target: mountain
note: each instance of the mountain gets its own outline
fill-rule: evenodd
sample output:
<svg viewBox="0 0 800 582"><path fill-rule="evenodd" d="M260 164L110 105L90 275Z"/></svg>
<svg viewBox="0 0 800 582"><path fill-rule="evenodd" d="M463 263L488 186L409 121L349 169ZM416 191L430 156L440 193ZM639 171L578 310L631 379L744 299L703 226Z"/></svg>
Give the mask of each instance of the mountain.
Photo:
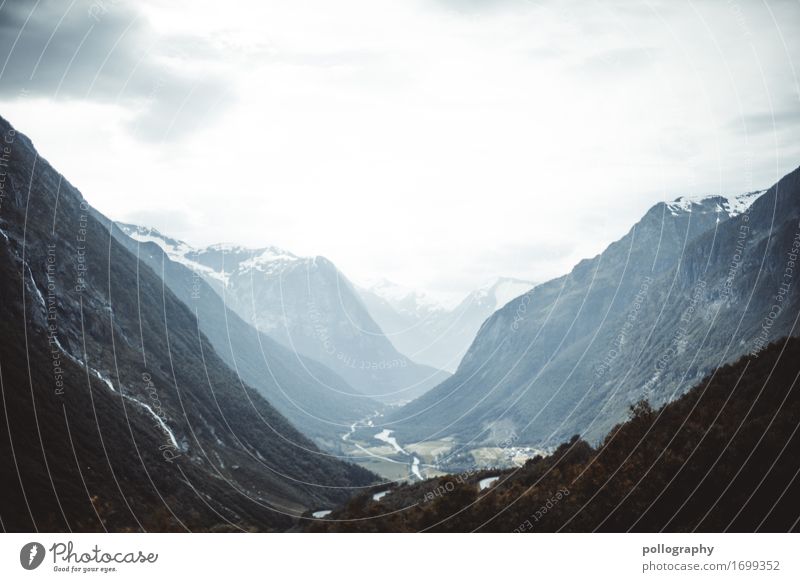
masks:
<svg viewBox="0 0 800 582"><path fill-rule="evenodd" d="M393 414L387 424L404 441L454 437L466 448L513 438L540 447L552 446L577 432L591 441L599 439L622 417L630 404L643 398L657 405L672 400L721 364L755 350L771 338L794 334L793 319L798 310L798 286L783 287L792 249L796 250L800 172L792 172L767 191L728 199L718 196L656 204L627 234L596 257L580 262L569 274L540 285L496 312L483 326L454 376L426 395Z"/></svg>
<svg viewBox="0 0 800 582"><path fill-rule="evenodd" d="M766 347L758 356L748 356L732 365L723 366L675 401L656 410L641 401L630 409L628 420L613 428L596 448L576 436L557 447L551 455L536 457L517 469L502 471L470 471L384 490L376 502L373 490L354 497L347 505L333 511L329 520L304 522L309 531L407 532L412 531L455 532L739 532L797 532L800 522L800 434L797 429L800 416L800 339L783 339Z"/></svg>
<svg viewBox="0 0 800 582"><path fill-rule="evenodd" d="M500 278L472 292L453 308L448 309L425 295L384 280L358 290L370 314L399 351L416 361L450 372L454 371L469 347L483 322L497 310L513 299L527 292L535 285L531 282L512 278Z"/></svg>
<svg viewBox="0 0 800 582"><path fill-rule="evenodd" d="M351 386L363 394L388 403L404 402L422 394L448 377L447 373L414 362L397 351L372 318L351 283L331 262L323 257L300 257L276 247L254 249L222 244L196 249L151 229L128 226L126 234L138 240L157 243L173 261L190 267L220 293L226 305L247 322L294 352L323 364L340 376Z"/></svg>
<svg viewBox="0 0 800 582"><path fill-rule="evenodd" d="M0 206L0 441L1 522L5 531L251 530L285 530L307 510L346 500L351 489L368 485L376 479L373 474L324 454L227 366L198 327L194 314L167 288L157 274L114 239L79 192L38 155L30 140L0 117L0 135L4 141Z"/></svg>
<svg viewBox="0 0 800 582"><path fill-rule="evenodd" d="M383 277L365 285L357 285L356 289L366 305L369 312L385 333L389 336L389 330L401 329L409 323L416 323L437 317L447 311L443 304L424 293L392 282Z"/></svg>
<svg viewBox="0 0 800 582"><path fill-rule="evenodd" d="M112 232L119 242L162 277L167 286L196 316L200 329L220 356L246 383L254 388L298 429L326 451L341 453L341 438L353 423L381 410L383 405L354 390L338 375L325 366L285 347L267 335L260 333L225 305L222 298L208 281L221 283L214 270L205 267L208 278L201 277L204 266L189 260L177 261L170 258L184 256L174 250L187 248L184 243L170 239L153 230L116 222ZM171 253L165 252L162 246L173 249Z"/></svg>

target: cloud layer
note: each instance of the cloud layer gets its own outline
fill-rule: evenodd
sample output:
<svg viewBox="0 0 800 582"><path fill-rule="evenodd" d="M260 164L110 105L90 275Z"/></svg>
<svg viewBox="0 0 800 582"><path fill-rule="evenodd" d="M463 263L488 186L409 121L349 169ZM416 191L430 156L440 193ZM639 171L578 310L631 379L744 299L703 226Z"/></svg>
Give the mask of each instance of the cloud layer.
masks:
<svg viewBox="0 0 800 582"><path fill-rule="evenodd" d="M142 14L134 10L129 3L116 0L79 0L68 3L56 0L43 0L35 3L21 1L5 2L0 12L0 55L4 60L0 76L0 96L7 98L41 97L54 100L87 100L96 102L121 104L131 110L129 131L141 138L158 140L180 137L192 129L198 117L209 117L231 99L224 79L188 72L181 66L181 62L192 59L198 51L190 39L164 38L155 34Z"/></svg>
<svg viewBox="0 0 800 582"><path fill-rule="evenodd" d="M655 202L685 194L732 193L765 187L800 163L798 57L800 53L800 6L795 2L582 2L575 0L355 0L231 1L147 0L135 4L106 0L96 15L91 2L5 2L0 9L0 57L8 57L0 79L0 107L104 213L123 220L144 222L197 244L231 241L258 246L277 244L300 254L325 254L356 279L383 276L408 286L461 295L496 275L541 280L561 273L622 235Z"/></svg>

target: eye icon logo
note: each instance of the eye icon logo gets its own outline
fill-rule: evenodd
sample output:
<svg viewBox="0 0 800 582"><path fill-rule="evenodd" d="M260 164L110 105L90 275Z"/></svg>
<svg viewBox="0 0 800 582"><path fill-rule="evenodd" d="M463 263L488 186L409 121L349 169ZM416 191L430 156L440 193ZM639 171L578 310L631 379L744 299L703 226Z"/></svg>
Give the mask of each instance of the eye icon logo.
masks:
<svg viewBox="0 0 800 582"><path fill-rule="evenodd" d="M20 562L23 568L27 570L33 570L40 566L45 557L45 549L42 544L35 542L30 542L23 546L20 552Z"/></svg>

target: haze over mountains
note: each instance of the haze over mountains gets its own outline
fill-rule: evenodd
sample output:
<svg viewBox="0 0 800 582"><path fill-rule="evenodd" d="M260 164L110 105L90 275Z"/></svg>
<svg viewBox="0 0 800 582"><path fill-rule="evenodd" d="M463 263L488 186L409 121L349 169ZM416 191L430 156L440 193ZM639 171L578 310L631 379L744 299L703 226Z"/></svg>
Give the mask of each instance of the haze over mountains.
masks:
<svg viewBox="0 0 800 582"><path fill-rule="evenodd" d="M384 279L368 287L356 287L325 257L300 257L277 247L252 249L230 244L216 244L198 249L147 226L117 223L121 231L140 243L154 243L174 262L201 276L241 318L290 349L325 364L363 394L389 403L408 402L447 378L445 371L454 371L484 321L495 311L533 286L530 282L512 278L501 278L472 292L454 307L448 308L421 292L401 287Z"/></svg>
<svg viewBox="0 0 800 582"><path fill-rule="evenodd" d="M119 226L137 240L157 243L173 261L189 266L220 293L228 306L246 321L291 350L322 363L338 374L360 393L385 402L397 403L411 400L445 379L448 374L430 367L418 364L397 351L368 313L351 282L325 257L301 257L274 247L255 249L220 244L198 249L163 235L156 230L128 225Z"/></svg>
<svg viewBox="0 0 800 582"><path fill-rule="evenodd" d="M384 279L358 290L369 312L398 350L416 361L450 372L455 370L472 342L479 328L488 317L511 300L530 290L535 284L523 280L505 277L499 278L469 294L456 306L449 308L422 293L394 284Z"/></svg>

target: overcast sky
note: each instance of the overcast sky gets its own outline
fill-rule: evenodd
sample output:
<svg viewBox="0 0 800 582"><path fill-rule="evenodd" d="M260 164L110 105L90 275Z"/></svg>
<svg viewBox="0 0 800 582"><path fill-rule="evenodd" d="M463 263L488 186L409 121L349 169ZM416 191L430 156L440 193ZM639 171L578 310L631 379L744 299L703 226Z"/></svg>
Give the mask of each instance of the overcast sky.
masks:
<svg viewBox="0 0 800 582"><path fill-rule="evenodd" d="M253 246L278 245L298 254L327 256L355 281L378 276L444 295L463 294L495 276L514 276L538 281L567 272L580 258L592 256L626 232L651 204L685 194L741 192L766 187L800 164L800 2L743 0L621 2L497 0L311 0L244 2L85 0L0 1L0 113L31 138L40 151L100 210L115 219L150 225L197 245L223 241Z"/></svg>

